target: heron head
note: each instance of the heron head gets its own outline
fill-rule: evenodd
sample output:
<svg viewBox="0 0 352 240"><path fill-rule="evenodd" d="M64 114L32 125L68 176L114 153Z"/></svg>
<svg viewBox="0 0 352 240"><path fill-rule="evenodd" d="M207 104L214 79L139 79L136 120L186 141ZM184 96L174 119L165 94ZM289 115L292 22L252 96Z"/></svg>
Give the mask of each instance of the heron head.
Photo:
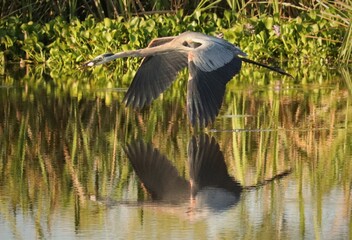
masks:
<svg viewBox="0 0 352 240"><path fill-rule="evenodd" d="M202 45L201 43L195 41L189 40L187 42L187 40L183 42L182 45L189 48L196 48Z"/></svg>
<svg viewBox="0 0 352 240"><path fill-rule="evenodd" d="M90 67L103 64L112 60L110 57L114 55L113 53L106 53L101 55L100 55L89 61L83 64L83 67Z"/></svg>

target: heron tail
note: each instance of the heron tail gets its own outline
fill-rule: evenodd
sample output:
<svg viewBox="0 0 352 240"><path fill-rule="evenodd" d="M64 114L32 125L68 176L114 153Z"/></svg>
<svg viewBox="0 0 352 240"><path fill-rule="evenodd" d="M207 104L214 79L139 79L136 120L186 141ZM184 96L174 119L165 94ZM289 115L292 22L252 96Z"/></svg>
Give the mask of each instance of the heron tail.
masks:
<svg viewBox="0 0 352 240"><path fill-rule="evenodd" d="M280 74L288 76L293 78L294 77L290 74L286 72L280 68L266 65L265 64L254 61L247 58L242 58L241 56L241 60L245 62L253 64L259 66L264 67L273 71L280 73Z"/></svg>

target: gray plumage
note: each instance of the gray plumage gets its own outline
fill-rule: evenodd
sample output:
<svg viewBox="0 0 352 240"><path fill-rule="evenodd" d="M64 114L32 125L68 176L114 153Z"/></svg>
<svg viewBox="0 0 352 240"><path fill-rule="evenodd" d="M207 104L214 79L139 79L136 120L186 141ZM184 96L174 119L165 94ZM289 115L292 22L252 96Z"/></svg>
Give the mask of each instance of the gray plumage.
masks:
<svg viewBox="0 0 352 240"><path fill-rule="evenodd" d="M141 108L146 105L148 105L170 86L176 78L179 71L188 66L189 70L189 77L187 97L187 112L192 125L207 126L213 122L218 114L221 107L227 83L240 71L243 61L270 69L284 75L291 76L291 75L278 68L259 63L246 58L246 54L234 45L221 38L206 35L201 33L193 32L186 32L174 37L167 37L154 39L146 48L138 50L127 51L114 54L109 53L101 55L85 63L84 66L94 66L108 62L117 58L130 57L143 57L143 60L128 90L124 99L125 104L134 108Z"/></svg>

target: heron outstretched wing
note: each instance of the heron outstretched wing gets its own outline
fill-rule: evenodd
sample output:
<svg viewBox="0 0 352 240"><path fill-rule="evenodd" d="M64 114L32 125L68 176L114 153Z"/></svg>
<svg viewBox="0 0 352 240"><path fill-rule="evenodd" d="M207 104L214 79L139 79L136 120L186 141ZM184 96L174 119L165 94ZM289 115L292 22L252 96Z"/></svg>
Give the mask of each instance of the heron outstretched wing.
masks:
<svg viewBox="0 0 352 240"><path fill-rule="evenodd" d="M206 127L209 123L213 122L218 113L222 103L227 82L231 80L233 76L240 71L242 60L236 56L234 51L235 47L221 45L221 43L213 42L209 44L205 44L188 53L189 76L187 98L187 107L188 115L193 126L198 123L201 126L205 125Z"/></svg>
<svg viewBox="0 0 352 240"><path fill-rule="evenodd" d="M151 55L144 58L125 96L124 101L127 106L131 106L135 108L141 108L145 105L148 105L170 86L175 79L179 71L187 66L187 54L173 51L172 46L170 46L170 51L171 52L159 55ZM159 38L152 41L148 46L150 48L168 43L174 39L174 37L168 37L164 38Z"/></svg>
<svg viewBox="0 0 352 240"><path fill-rule="evenodd" d="M242 188L240 184L228 174L227 169L222 152L221 152L218 144L214 138L204 134L197 137L192 137L189 143L188 154L190 169L190 176L192 184L191 193L192 191L192 197L198 202L197 206L203 208L205 207L212 210L219 211L225 210L235 205L240 199L240 195L242 191Z"/></svg>
<svg viewBox="0 0 352 240"><path fill-rule="evenodd" d="M162 45L171 41L177 37L173 36L170 36L168 37L162 37L153 39L148 45L148 48L152 48L153 47Z"/></svg>
<svg viewBox="0 0 352 240"><path fill-rule="evenodd" d="M125 151L138 177L151 195L153 200L159 200L169 202L179 202L189 197L190 192L189 183L183 178L179 176L178 172L168 159L150 144L147 144L142 141L134 141L125 148Z"/></svg>
<svg viewBox="0 0 352 240"><path fill-rule="evenodd" d="M231 192L238 193L242 191L241 185L231 177L228 173L223 154L220 149L219 145L214 138L206 134L202 134L196 138L193 136L189 142L188 151L188 156L190 168L190 177L194 183L195 189L191 189L194 194L203 189L201 188L212 187L221 188Z"/></svg>

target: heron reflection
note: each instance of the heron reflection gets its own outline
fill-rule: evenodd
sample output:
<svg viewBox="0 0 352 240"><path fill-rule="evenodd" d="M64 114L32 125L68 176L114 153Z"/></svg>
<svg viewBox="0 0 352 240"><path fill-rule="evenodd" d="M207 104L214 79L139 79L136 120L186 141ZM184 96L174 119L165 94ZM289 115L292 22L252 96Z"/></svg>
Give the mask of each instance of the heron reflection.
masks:
<svg viewBox="0 0 352 240"><path fill-rule="evenodd" d="M190 211L202 209L209 209L213 211L220 211L225 210L235 205L239 200L243 188L237 181L228 174L227 167L225 163L223 155L218 144L214 138L204 134L198 137L192 137L189 143L188 152L188 160L190 175L190 180L181 177L176 169L167 158L150 144L147 144L142 141L134 141L126 147L125 151L138 177L148 192L151 196L152 200L170 204L178 204L189 203Z"/></svg>

